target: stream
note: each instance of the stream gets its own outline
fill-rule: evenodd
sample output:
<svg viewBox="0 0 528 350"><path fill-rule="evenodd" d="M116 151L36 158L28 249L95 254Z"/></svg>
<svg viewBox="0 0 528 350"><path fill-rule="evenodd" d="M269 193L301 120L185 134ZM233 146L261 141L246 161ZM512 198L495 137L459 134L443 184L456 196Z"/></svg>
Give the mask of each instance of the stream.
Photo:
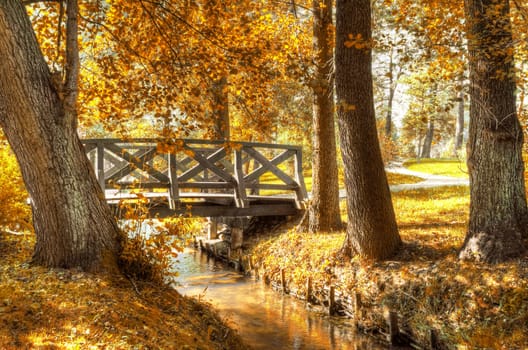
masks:
<svg viewBox="0 0 528 350"><path fill-rule="evenodd" d="M367 337L357 333L349 320L337 317L330 317L315 309L309 311L304 302L274 291L263 283L244 276L196 250L186 249L178 258L176 268L179 274L174 284L175 288L184 295L195 296L202 301L211 303L228 322L232 328L236 329L247 344L256 350L272 349L279 350L374 350L387 348Z"/></svg>

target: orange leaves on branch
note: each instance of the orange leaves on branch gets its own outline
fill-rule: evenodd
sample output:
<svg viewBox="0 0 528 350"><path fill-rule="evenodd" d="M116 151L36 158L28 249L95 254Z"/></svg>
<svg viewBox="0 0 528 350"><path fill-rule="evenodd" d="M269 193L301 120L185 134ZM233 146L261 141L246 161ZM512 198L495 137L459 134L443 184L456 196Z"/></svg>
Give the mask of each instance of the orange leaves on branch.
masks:
<svg viewBox="0 0 528 350"><path fill-rule="evenodd" d="M27 202L28 195L21 177L19 168L15 157L12 153L10 148L5 141L0 141L0 162L2 166L0 170L0 225L15 230L24 229L29 229L31 225L31 209Z"/></svg>
<svg viewBox="0 0 528 350"><path fill-rule="evenodd" d="M339 101L337 105L337 108L343 112L348 112L355 111L357 107L353 104L349 104L343 101Z"/></svg>
<svg viewBox="0 0 528 350"><path fill-rule="evenodd" d="M354 48L359 50L368 49L372 47L372 40L368 39L364 39L361 33L359 33L355 35L353 34L348 34L348 38L349 39L344 42L345 47L350 48Z"/></svg>

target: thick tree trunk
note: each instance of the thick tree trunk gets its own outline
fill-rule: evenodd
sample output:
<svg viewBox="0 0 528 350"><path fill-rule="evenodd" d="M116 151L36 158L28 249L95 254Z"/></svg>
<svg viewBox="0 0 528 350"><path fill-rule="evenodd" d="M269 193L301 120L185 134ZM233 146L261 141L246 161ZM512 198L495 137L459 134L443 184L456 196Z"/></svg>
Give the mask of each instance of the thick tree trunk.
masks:
<svg viewBox="0 0 528 350"><path fill-rule="evenodd" d="M367 259L384 259L393 254L401 243L397 227L388 184L381 155L377 134L373 98L373 89L371 63L371 13L370 0L337 0L336 11L336 86L338 119L342 153L345 170L345 185L347 193L348 219L347 234L345 248Z"/></svg>
<svg viewBox="0 0 528 350"><path fill-rule="evenodd" d="M313 106L313 128L314 132L313 147L312 190L313 197L310 208L309 232L327 232L337 230L342 227L339 204L339 191L334 110L334 90L332 74L333 62L333 52L331 43L332 11L332 0L321 1L313 0L314 21L313 34L315 58L315 78L313 84L314 101Z"/></svg>
<svg viewBox="0 0 528 350"><path fill-rule="evenodd" d="M429 117L426 133L421 150L420 158L431 158L431 151L434 133L434 121L433 117Z"/></svg>
<svg viewBox="0 0 528 350"><path fill-rule="evenodd" d="M461 259L495 262L519 256L524 251L522 236L528 232L528 214L524 181L524 167L522 156L523 133L516 114L513 58L510 49L513 46L509 16L509 2L505 0L465 0L468 29L469 61L470 73L470 119L468 147L468 167L470 175L470 215L468 232L460 255Z"/></svg>
<svg viewBox="0 0 528 350"><path fill-rule="evenodd" d="M21 2L17 0L0 1L0 91L0 123L20 165L23 178L32 201L34 223L37 240L33 259L35 263L50 267L80 267L88 270L115 269L117 265L117 257L120 247L120 232L100 189L76 133L76 115L62 98L72 91L56 91L62 88L52 84L49 69L42 55L28 17ZM67 72L67 83L71 83L71 73Z"/></svg>

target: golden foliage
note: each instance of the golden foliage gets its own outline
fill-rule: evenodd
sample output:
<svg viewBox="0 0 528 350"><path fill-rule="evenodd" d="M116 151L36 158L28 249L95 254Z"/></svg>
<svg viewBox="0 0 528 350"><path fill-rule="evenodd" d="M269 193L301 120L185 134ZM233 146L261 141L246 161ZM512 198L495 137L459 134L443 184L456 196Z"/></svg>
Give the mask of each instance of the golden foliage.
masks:
<svg viewBox="0 0 528 350"><path fill-rule="evenodd" d="M31 209L27 202L29 197L26 191L25 186L22 180L18 164L8 144L4 141L0 141L2 144L0 148L0 226L2 226L17 230L21 229L26 230L31 228Z"/></svg>

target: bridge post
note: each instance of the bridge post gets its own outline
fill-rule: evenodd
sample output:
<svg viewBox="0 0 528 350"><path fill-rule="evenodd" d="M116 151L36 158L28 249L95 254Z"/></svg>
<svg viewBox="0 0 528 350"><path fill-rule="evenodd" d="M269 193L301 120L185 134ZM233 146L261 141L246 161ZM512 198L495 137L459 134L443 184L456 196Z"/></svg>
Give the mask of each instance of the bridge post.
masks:
<svg viewBox="0 0 528 350"><path fill-rule="evenodd" d="M245 184L244 179L243 165L242 150L235 150L234 167L235 178L237 182L235 192L236 192L237 204L238 207L244 208L248 206L248 203Z"/></svg>
<svg viewBox="0 0 528 350"><path fill-rule="evenodd" d="M177 165L176 156L172 152L168 154L168 174L170 183L169 194L169 206L171 210L176 210L179 200L179 194L177 174Z"/></svg>
<svg viewBox="0 0 528 350"><path fill-rule="evenodd" d="M299 209L306 209L303 206L304 200L308 198L307 189L306 191L302 166L302 149L298 148L295 153L294 160L294 167L295 177L298 187L296 190L296 207Z"/></svg>
<svg viewBox="0 0 528 350"><path fill-rule="evenodd" d="M105 182L104 161L104 145L101 141L97 142L97 160L95 172L100 186L104 194L105 188Z"/></svg>

